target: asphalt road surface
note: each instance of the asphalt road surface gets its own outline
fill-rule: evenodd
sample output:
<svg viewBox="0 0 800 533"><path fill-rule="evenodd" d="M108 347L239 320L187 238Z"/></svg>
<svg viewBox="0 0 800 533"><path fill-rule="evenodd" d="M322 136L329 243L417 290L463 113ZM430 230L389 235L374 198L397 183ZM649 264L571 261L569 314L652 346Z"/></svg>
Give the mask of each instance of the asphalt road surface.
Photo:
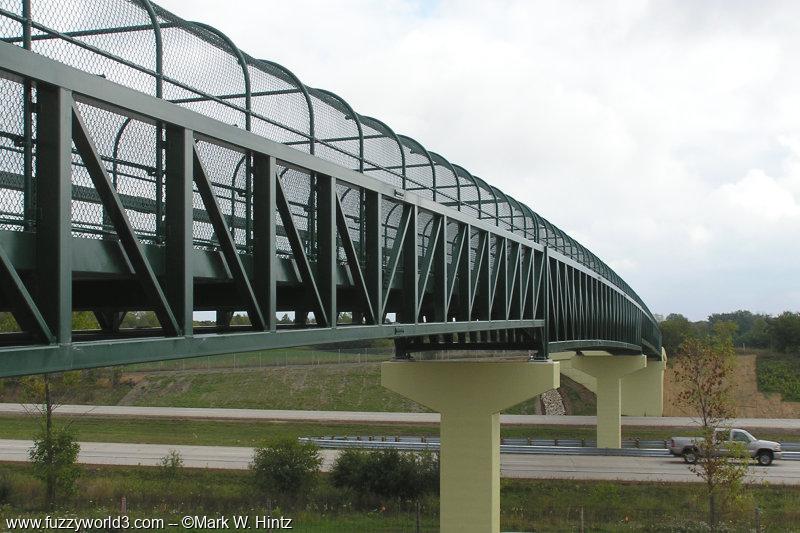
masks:
<svg viewBox="0 0 800 533"><path fill-rule="evenodd" d="M338 411L308 411L207 408L62 405L58 407L58 414L76 416L151 417L181 419L237 419L316 422L414 424L439 424L439 413L358 412ZM592 426L596 424L596 416L500 415L501 424L510 426L519 425ZM622 425L627 426L666 427L685 427L698 425L693 419L686 417L622 417ZM800 430L800 419L747 419L734 419L731 425L753 429L766 428ZM0 414L22 414L33 411L34 407L30 405L7 403L0 403Z"/></svg>
<svg viewBox="0 0 800 533"><path fill-rule="evenodd" d="M699 479L692 474L680 458L647 457L578 456L504 454L501 457L501 476L510 478L643 481L678 482L695 482ZM132 465L155 466L173 449L180 453L186 467L224 469L246 469L252 460L253 448L243 447L168 445L111 443L88 443L81 443L79 462L86 464L109 465ZM748 480L752 482L767 482L775 484L800 485L800 461L776 461L771 467L751 466ZM0 440L0 461L27 461L32 442L24 440ZM322 450L323 469L328 470L339 452L335 450Z"/></svg>

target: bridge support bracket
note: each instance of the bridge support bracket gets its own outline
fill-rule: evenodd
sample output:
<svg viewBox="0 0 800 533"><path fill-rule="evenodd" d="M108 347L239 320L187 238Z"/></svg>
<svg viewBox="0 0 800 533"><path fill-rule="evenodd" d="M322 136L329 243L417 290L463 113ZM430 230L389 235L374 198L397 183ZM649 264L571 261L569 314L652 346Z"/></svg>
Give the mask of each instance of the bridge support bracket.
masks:
<svg viewBox="0 0 800 533"><path fill-rule="evenodd" d="M621 448L622 378L646 368L647 362L646 356L642 355L631 356L599 355L578 355L571 360L572 368L596 378L597 416L597 448Z"/></svg>
<svg viewBox="0 0 800 533"><path fill-rule="evenodd" d="M381 376L383 386L441 413L440 492L440 532L445 533L498 533L500 525L500 434L499 411L559 386L559 364L551 361L528 362L392 361L382 363Z"/></svg>

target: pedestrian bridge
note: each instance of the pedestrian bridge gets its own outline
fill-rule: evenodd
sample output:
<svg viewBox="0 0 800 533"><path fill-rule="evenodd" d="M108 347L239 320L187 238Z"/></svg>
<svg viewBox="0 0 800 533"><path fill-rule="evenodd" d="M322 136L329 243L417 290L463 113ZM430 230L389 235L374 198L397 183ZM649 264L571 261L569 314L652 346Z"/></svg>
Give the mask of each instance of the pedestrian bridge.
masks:
<svg viewBox="0 0 800 533"><path fill-rule="evenodd" d="M441 531L499 532L499 410L559 385L560 365L598 392L598 445L619 448L622 388L632 390L634 407L659 415L664 361L657 322L637 294L602 260L534 210L491 185L492 176L479 177L377 119L357 113L342 97L305 85L284 66L250 56L214 27L181 19L146 0L19 0L0 3L0 305L6 327L0 338L0 377L341 341L394 338L399 361L383 363L383 385L441 412ZM421 350L513 350L529 352L532 362L412 362L407 355ZM123 317L132 311L153 311L158 323L149 328L126 328ZM194 325L195 312L214 312L214 325ZM92 313L93 322L73 323L76 310Z"/></svg>
<svg viewBox="0 0 800 533"><path fill-rule="evenodd" d="M375 118L359 114L335 93L306 86L284 66L247 55L222 33L206 24L187 22L147 1L95 0L66 15L60 0L8 1L0 11L0 102L0 268L1 308L12 313L20 331L0 335L0 376L359 339L395 338L399 356L413 351L460 349L522 349L544 360L549 352L590 349L660 358L660 334L653 316L636 293L599 258L541 215L477 176ZM125 312L153 310L160 326L149 329L123 328ZM98 324L92 329L78 329L71 324L73 311L92 311ZM214 326L192 326L193 312L215 311ZM277 323L286 314L292 323Z"/></svg>

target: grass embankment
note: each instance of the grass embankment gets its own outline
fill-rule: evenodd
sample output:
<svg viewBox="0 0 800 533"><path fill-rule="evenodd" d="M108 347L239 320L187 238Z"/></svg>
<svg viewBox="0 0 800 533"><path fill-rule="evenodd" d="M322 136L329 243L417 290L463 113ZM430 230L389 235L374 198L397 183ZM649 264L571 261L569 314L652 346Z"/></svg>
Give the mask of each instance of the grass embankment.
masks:
<svg viewBox="0 0 800 533"><path fill-rule="evenodd" d="M125 495L130 517L164 518L174 522L184 515L221 515L242 514L251 516L268 514L267 497L256 491L249 472L182 469L172 479L156 468L106 467L83 467L76 494L62 502L60 511L47 512L42 508L43 485L32 477L30 465L0 464L0 477L9 489L5 502L0 501L0 520L20 516L39 517L49 514L57 516L101 517L118 514L120 498ZM502 530L525 531L576 531L582 506L587 530L602 532L637 531L699 531L704 515L703 502L698 499L697 485L688 484L647 484L545 480L505 480L502 484L501 507ZM308 494L305 502L270 511L272 515L293 517L295 530L314 533L414 532L414 519L411 503L386 502L366 504L331 486L327 476L322 476L317 488ZM726 516L731 526L725 531L748 531L752 529L753 509L758 505L762 510L762 526L767 531L793 531L800 522L800 488L754 486L747 489L743 502ZM438 500L432 496L423 505L423 532L437 531Z"/></svg>
<svg viewBox="0 0 800 533"><path fill-rule="evenodd" d="M79 440L86 442L113 442L223 446L256 446L273 437L296 437L341 435L356 436L439 436L438 425L368 424L336 424L239 420L224 421L216 420L188 420L91 417L61 417L56 410L56 420L58 424L69 424ZM500 435L505 438L576 439L594 440L595 427L537 426L502 426ZM32 439L38 429L40 422L38 418L31 416L0 416L0 439ZM665 428L623 427L623 439L664 440L676 434L684 435L691 434L691 430ZM800 437L797 433L773 431L765 432L754 430L754 434L761 438L782 441L800 441Z"/></svg>
<svg viewBox="0 0 800 533"><path fill-rule="evenodd" d="M425 412L426 408L380 386L380 360L391 357L382 349L322 350L297 348L139 364L113 368L78 371L71 379L72 387L68 390L58 390L57 402L78 404L272 409ZM594 394L564 377L562 389L568 414L593 414L595 410ZM0 379L0 402L22 402L30 400L17 379ZM531 399L504 411L513 414L534 414L539 399Z"/></svg>
<svg viewBox="0 0 800 533"><path fill-rule="evenodd" d="M587 415L592 416L596 414L596 395L585 387L564 375L560 375L561 386L559 389L568 415Z"/></svg>
<svg viewBox="0 0 800 533"><path fill-rule="evenodd" d="M800 402L800 354L781 354L765 352L757 355L757 379L759 391L766 392L780 393L784 401Z"/></svg>
<svg viewBox="0 0 800 533"><path fill-rule="evenodd" d="M279 367L198 370L151 372L127 372L118 377L118 383L113 385L105 370L94 375L85 371L70 390L60 392L59 403L181 407L206 407L311 410L399 412L427 412L426 408L382 387L380 383L380 365L376 363L350 363L323 365L298 365ZM9 402L26 401L21 387L11 380L0 380L0 401ZM505 411L516 414L531 414L535 412L533 399Z"/></svg>
<svg viewBox="0 0 800 533"><path fill-rule="evenodd" d="M410 412L429 412L427 408L382 387L380 383L380 365L376 363L303 366L220 372L183 372L130 375L130 380L136 380L136 386L123 400L124 404L144 406L208 407L345 411ZM572 383L568 387L573 411L585 414L595 414L594 395L585 391L578 391L579 385ZM534 414L536 400L528 400L503 412L511 414Z"/></svg>
<svg viewBox="0 0 800 533"><path fill-rule="evenodd" d="M202 407L352 411L390 411L413 412L426 411L423 407L380 386L380 364L360 364L329 365L310 367L302 366L221 372L191 372L157 373L131 377L139 380L126 399L126 404L144 406Z"/></svg>

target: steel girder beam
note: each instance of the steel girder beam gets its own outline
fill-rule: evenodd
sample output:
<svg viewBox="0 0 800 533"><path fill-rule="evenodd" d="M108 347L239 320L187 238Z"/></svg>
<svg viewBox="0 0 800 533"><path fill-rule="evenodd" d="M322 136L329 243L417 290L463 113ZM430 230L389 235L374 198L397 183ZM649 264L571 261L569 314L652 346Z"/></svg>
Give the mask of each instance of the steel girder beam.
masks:
<svg viewBox="0 0 800 533"><path fill-rule="evenodd" d="M437 335L493 329L528 329L542 327L541 321L496 321L490 324L470 322L344 326L331 330L324 328L307 328L272 332L235 329L223 334L196 334L190 337L151 337L79 342L61 345L20 346L12 348L0 349L0 377L59 371L152 361L177 359L229 353L248 352L313 344L362 340Z"/></svg>

